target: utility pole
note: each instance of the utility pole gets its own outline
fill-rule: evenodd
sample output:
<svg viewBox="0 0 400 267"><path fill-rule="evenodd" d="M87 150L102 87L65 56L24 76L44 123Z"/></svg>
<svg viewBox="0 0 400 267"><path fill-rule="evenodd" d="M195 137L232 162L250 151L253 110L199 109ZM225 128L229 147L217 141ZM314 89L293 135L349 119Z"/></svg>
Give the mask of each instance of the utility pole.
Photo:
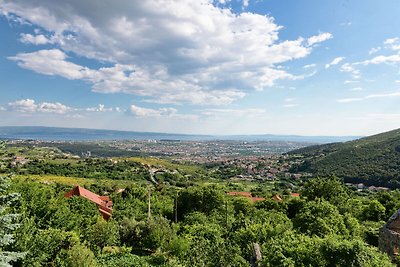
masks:
<svg viewBox="0 0 400 267"><path fill-rule="evenodd" d="M152 218L151 217L151 190L149 185L148 187L148 219Z"/></svg>
<svg viewBox="0 0 400 267"><path fill-rule="evenodd" d="M229 201L225 200L225 204L226 208L225 213L225 221L226 227L225 227L227 231L228 229L228 202Z"/></svg>
<svg viewBox="0 0 400 267"><path fill-rule="evenodd" d="M175 213L174 211L175 218L175 222L176 224L178 219L177 206L177 197L178 193L176 191L175 200Z"/></svg>

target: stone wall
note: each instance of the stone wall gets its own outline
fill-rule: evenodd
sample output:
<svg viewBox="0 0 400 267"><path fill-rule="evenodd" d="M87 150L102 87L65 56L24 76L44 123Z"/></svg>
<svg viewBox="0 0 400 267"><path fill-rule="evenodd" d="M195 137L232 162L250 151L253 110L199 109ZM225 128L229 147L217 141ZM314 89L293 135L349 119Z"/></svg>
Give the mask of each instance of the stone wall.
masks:
<svg viewBox="0 0 400 267"><path fill-rule="evenodd" d="M379 237L379 249L383 252L387 253L392 259L394 259L398 256L400 243L400 233L389 228L388 227L386 223L380 230Z"/></svg>

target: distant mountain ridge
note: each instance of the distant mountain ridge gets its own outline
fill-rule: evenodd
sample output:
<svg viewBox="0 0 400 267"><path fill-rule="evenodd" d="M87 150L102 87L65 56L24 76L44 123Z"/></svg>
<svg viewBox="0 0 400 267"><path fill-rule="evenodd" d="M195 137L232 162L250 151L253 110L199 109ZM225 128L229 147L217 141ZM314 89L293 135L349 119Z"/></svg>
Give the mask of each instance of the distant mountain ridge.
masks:
<svg viewBox="0 0 400 267"><path fill-rule="evenodd" d="M304 163L294 168L293 171L300 171L309 172L319 176L330 176L335 175L344 179L345 182L360 183L364 183L368 185L375 185L386 186L394 188L400 188L400 129L396 129L391 131L343 143L336 143L313 146L302 148L288 153L292 155L302 155L305 159Z"/></svg>
<svg viewBox="0 0 400 267"><path fill-rule="evenodd" d="M255 141L281 141L294 142L319 143L341 142L356 139L356 136L309 136L287 135L273 135L269 134L261 135L200 135L182 134L166 133L144 132L123 131L76 128L45 127L43 126L0 126L0 139L27 139L51 141L60 141L64 140L79 141L102 140L145 140L149 139L162 140L175 140L196 141L219 140Z"/></svg>

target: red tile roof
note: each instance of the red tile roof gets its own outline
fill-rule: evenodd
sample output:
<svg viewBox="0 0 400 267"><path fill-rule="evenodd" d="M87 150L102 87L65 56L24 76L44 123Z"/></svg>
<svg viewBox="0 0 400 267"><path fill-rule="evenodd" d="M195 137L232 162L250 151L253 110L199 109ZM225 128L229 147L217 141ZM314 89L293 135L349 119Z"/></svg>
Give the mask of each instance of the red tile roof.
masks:
<svg viewBox="0 0 400 267"><path fill-rule="evenodd" d="M226 193L231 196L239 196L248 197L252 197L252 194L249 192L237 192L234 191Z"/></svg>
<svg viewBox="0 0 400 267"><path fill-rule="evenodd" d="M240 196L245 197L253 201L254 202L265 200L265 198L259 197L253 197L251 193L249 192L241 192L231 191L233 192L228 192L227 195L232 196Z"/></svg>
<svg viewBox="0 0 400 267"><path fill-rule="evenodd" d="M107 220L111 217L112 211L112 200L111 202L109 196L100 196L82 187L78 186L75 186L71 191L67 192L64 196L65 198L69 198L75 196L80 196L85 198L95 203L99 209L100 212L105 220Z"/></svg>

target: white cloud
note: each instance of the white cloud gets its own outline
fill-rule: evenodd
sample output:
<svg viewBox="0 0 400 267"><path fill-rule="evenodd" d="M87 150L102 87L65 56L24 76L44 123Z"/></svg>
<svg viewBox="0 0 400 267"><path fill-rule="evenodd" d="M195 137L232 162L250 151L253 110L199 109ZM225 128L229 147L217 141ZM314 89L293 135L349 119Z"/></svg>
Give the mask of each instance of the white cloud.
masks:
<svg viewBox="0 0 400 267"><path fill-rule="evenodd" d="M50 113L54 113L63 114L68 112L72 109L58 102L54 103L50 103L44 102L37 106L37 111L42 112Z"/></svg>
<svg viewBox="0 0 400 267"><path fill-rule="evenodd" d="M288 104L284 104L283 107L287 108L291 108L299 106L297 105L299 104L291 103L286 103Z"/></svg>
<svg viewBox="0 0 400 267"><path fill-rule="evenodd" d="M353 91L361 91L364 89L361 87L356 87L351 89Z"/></svg>
<svg viewBox="0 0 400 267"><path fill-rule="evenodd" d="M45 36L41 34L37 35L27 34L22 33L20 36L20 41L27 44L42 45L50 43L52 41Z"/></svg>
<svg viewBox="0 0 400 267"><path fill-rule="evenodd" d="M384 41L384 44L387 45L392 45L398 42L399 40L399 38L397 37L393 38L389 38Z"/></svg>
<svg viewBox="0 0 400 267"><path fill-rule="evenodd" d="M395 38L391 38L387 39L383 42L384 46L383 47L379 46L375 48L372 48L369 52L370 55L375 53L385 48L388 49L395 51L400 50L400 38L396 37Z"/></svg>
<svg viewBox="0 0 400 267"><path fill-rule="evenodd" d="M338 99L337 102L342 103L347 103L351 102L362 101L371 99L388 98L400 97L400 92L392 92L394 93L376 94L371 94L363 97L357 98L350 98Z"/></svg>
<svg viewBox="0 0 400 267"><path fill-rule="evenodd" d="M292 102L296 100L293 98L285 98L284 101L287 102Z"/></svg>
<svg viewBox="0 0 400 267"><path fill-rule="evenodd" d="M351 74L353 79L359 79L361 76L360 71L353 66L355 64L346 63L342 65L340 69L341 72L346 72Z"/></svg>
<svg viewBox="0 0 400 267"><path fill-rule="evenodd" d="M1 106L0 107L0 111L6 111L6 108L5 108Z"/></svg>
<svg viewBox="0 0 400 267"><path fill-rule="evenodd" d="M24 99L9 103L8 104L9 108L12 110L25 113L32 113L36 112L37 108L37 105L36 105L34 100L30 99Z"/></svg>
<svg viewBox="0 0 400 267"><path fill-rule="evenodd" d="M361 81L353 80L345 80L344 83L345 84L359 83Z"/></svg>
<svg viewBox="0 0 400 267"><path fill-rule="evenodd" d="M66 61L67 55L63 52L57 49L52 49L50 50L40 50L35 52L29 53L20 53L15 56L9 58L9 59L17 62L19 66L24 68L29 69L42 74L51 75L58 75L64 77L68 79L83 79L88 73L89 69L79 65Z"/></svg>
<svg viewBox="0 0 400 267"><path fill-rule="evenodd" d="M400 63L400 55L398 54L394 55L386 56L378 56L373 58L369 60L366 60L362 62L356 63L357 64L367 65L374 64L393 64Z"/></svg>
<svg viewBox="0 0 400 267"><path fill-rule="evenodd" d="M63 114L68 112L72 110L71 108L64 105L58 102L54 103L42 102L44 103L35 104L35 100L29 99L21 99L23 100L18 100L14 102L8 103L8 106L11 111L15 111L25 113L33 113L37 112L52 113Z"/></svg>
<svg viewBox="0 0 400 267"><path fill-rule="evenodd" d="M96 107L92 107L86 108L86 111L93 112L109 112L113 111L113 108L106 108L105 105L101 104L100 104ZM118 110L116 108L117 113L121 111L117 111L120 110L119 107Z"/></svg>
<svg viewBox="0 0 400 267"><path fill-rule="evenodd" d="M337 102L341 103L345 103L356 102L361 101L364 99L362 98L345 98L343 99L338 99Z"/></svg>
<svg viewBox="0 0 400 267"><path fill-rule="evenodd" d="M370 55L378 52L382 49L381 47L377 47L375 48L371 48L369 52Z"/></svg>
<svg viewBox="0 0 400 267"><path fill-rule="evenodd" d="M337 65L338 64L346 58L344 57L337 57L330 62L330 63L325 65L326 70L327 69L334 65Z"/></svg>
<svg viewBox="0 0 400 267"><path fill-rule="evenodd" d="M333 37L330 33L324 33L305 39L300 37L295 40L279 40L278 34L282 27L276 24L272 17L246 12L236 14L228 8L215 5L216 1L208 0L191 1L187 0L177 1L161 0L110 2L105 10L104 3L93 1L77 1L67 0L62 2L45 0L39 2L32 0L0 1L0 12L8 16L14 16L41 28L46 33L24 37L32 43L46 42L40 35L49 36L53 49L18 54L10 59L18 62L19 66L47 75L54 75L87 81L95 92L108 93L125 93L139 95L147 101L171 103L189 102L195 104L219 105L228 104L245 96L247 91L252 89L261 90L272 86L279 80L299 78L278 67L279 64L308 56L315 45ZM94 69L74 63L67 55L85 57L107 63L108 67Z"/></svg>
<svg viewBox="0 0 400 267"><path fill-rule="evenodd" d="M174 108L163 108L157 109L145 108L134 105L131 105L129 109L129 113L137 117L151 117L170 116L168 117L175 115L177 112L178 111Z"/></svg>
<svg viewBox="0 0 400 267"><path fill-rule="evenodd" d="M308 45L311 46L313 45L327 40L333 38L333 35L330 33L325 32L327 33L322 33L318 35L314 36L312 36L309 38L307 40Z"/></svg>
<svg viewBox="0 0 400 267"><path fill-rule="evenodd" d="M304 69L315 68L316 66L316 64L308 64L303 66Z"/></svg>

